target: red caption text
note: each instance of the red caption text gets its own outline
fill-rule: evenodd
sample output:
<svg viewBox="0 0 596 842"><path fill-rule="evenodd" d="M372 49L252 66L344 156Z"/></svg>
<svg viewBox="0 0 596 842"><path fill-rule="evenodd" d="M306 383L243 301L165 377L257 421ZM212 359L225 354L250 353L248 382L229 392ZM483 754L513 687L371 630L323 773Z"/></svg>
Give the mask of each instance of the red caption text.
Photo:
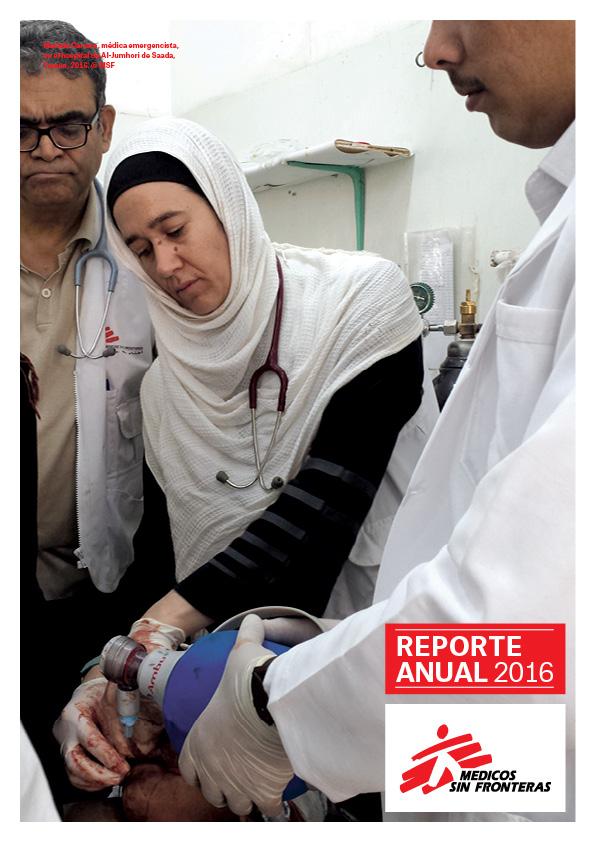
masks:
<svg viewBox="0 0 596 842"><path fill-rule="evenodd" d="M178 45L172 42L131 42L112 41L99 44L83 42L44 42L43 64L46 69L75 70L79 69L111 68L115 67L118 60L129 59L149 60L147 59L170 60L175 59Z"/></svg>

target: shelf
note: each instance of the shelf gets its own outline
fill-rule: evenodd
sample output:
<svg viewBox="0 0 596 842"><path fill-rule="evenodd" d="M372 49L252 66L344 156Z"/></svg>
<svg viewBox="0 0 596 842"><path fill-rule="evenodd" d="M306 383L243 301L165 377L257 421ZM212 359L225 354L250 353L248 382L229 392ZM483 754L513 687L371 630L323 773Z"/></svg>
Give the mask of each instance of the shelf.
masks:
<svg viewBox="0 0 596 842"><path fill-rule="evenodd" d="M411 157L413 152L403 147L376 146L370 143L338 139L329 143L296 151L288 151L259 162L242 162L242 168L254 193L262 192L274 188L293 186L331 174L344 174L351 178L354 191L356 235L356 250L364 249L364 220L365 168Z"/></svg>
<svg viewBox="0 0 596 842"><path fill-rule="evenodd" d="M362 168L384 164L413 156L409 150L404 149L398 154L390 155L371 147L356 153L343 152L336 148L336 141L332 141L319 146L288 152L270 158L264 161L242 162L242 168L254 193L258 193L277 187L282 187L295 185L319 178L324 175L330 175L334 171L322 170L317 168L309 169L293 166L287 162L292 161L308 164L357 167Z"/></svg>

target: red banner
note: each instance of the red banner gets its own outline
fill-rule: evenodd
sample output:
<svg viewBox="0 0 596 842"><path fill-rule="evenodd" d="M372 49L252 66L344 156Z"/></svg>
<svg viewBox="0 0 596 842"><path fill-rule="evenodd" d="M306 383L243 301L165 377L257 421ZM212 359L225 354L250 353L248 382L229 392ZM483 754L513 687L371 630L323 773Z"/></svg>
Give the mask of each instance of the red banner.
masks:
<svg viewBox="0 0 596 842"><path fill-rule="evenodd" d="M385 662L386 666L386 694L410 693L451 694L455 693L496 694L504 693L565 694L565 624L437 624L422 624L386 624Z"/></svg>

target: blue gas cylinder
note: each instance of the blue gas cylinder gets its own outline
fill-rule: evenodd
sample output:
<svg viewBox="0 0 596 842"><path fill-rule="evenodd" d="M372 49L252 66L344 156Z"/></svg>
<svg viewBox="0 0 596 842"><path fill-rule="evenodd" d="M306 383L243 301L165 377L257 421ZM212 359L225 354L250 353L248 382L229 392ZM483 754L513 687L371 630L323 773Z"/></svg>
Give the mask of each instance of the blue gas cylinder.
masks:
<svg viewBox="0 0 596 842"><path fill-rule="evenodd" d="M168 679L163 700L163 711L165 727L171 743L178 755L181 751L183 744L189 731L211 699L220 682L228 656L236 641L237 631L217 631L197 640L176 663ZM294 776L285 790L283 798L288 801L306 792L307 788L302 780ZM263 646L277 655L289 650L287 646L265 640Z"/></svg>

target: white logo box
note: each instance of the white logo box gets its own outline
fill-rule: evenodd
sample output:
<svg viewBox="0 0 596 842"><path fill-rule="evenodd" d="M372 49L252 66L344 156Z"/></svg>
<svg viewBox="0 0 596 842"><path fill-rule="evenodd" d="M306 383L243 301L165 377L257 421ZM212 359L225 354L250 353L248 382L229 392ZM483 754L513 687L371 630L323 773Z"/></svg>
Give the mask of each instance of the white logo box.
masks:
<svg viewBox="0 0 596 842"><path fill-rule="evenodd" d="M393 812L565 812L565 705L548 703L530 704L404 704L385 705L385 749L386 792L385 811ZM499 792L475 791L476 781L470 781L470 792L451 792L449 783L425 795L420 786L402 794L400 790L404 773L423 760L412 760L412 756L442 741L436 734L440 725L448 726L447 740L468 733L482 746L478 754L492 754L492 761L471 771L515 771L515 781L550 782L550 790L546 792L503 791ZM453 768L454 762L448 758L448 768ZM439 756L436 763L444 763Z"/></svg>

